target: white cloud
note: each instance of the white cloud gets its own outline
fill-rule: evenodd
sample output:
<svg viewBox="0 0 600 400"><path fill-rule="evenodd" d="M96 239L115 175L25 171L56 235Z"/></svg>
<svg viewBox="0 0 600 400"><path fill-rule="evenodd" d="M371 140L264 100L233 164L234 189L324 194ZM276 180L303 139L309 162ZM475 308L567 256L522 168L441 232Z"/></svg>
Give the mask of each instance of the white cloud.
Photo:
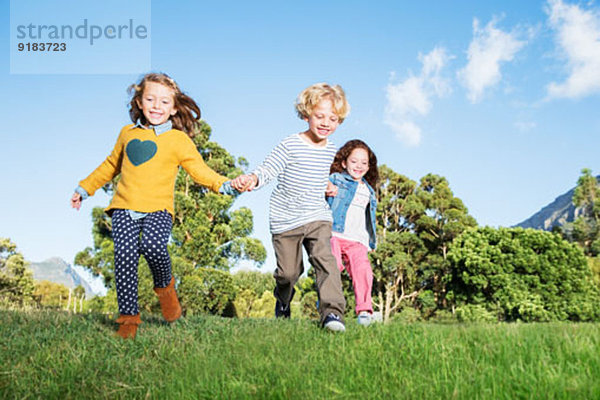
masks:
<svg viewBox="0 0 600 400"><path fill-rule="evenodd" d="M423 79L430 85L438 96L443 96L450 93L451 90L448 81L441 76L441 71L451 57L452 56L447 55L444 48L437 47L429 53L425 55L419 54L419 60L423 63L422 75Z"/></svg>
<svg viewBox="0 0 600 400"><path fill-rule="evenodd" d="M547 10L550 25L556 32L555 41L566 58L569 71L569 75L564 82L560 83L553 82L548 85L548 96L555 97L577 98L600 92L600 13L596 10L584 10L577 5L567 4L560 0L549 0Z"/></svg>
<svg viewBox="0 0 600 400"><path fill-rule="evenodd" d="M409 146L418 146L421 140L422 134L421 128L413 122L408 120L404 121L387 121L387 123L395 133L397 139L402 142Z"/></svg>
<svg viewBox="0 0 600 400"><path fill-rule="evenodd" d="M500 63L512 61L516 53L523 48L526 42L518 39L516 32L508 33L496 28L496 19L492 19L484 28L480 28L478 19L474 19L473 24L473 39L470 44L468 50L468 64L461 70L457 74L459 79L468 91L468 98L473 103L480 101L485 90L498 84L501 79Z"/></svg>
<svg viewBox="0 0 600 400"><path fill-rule="evenodd" d="M537 123L532 121L516 121L514 124L517 129L521 132L528 132L536 128L537 127Z"/></svg>
<svg viewBox="0 0 600 400"><path fill-rule="evenodd" d="M417 114L424 115L428 113L431 107L428 94L426 92L424 85L424 81L422 77L411 76L404 81L396 85L391 84L387 86L387 95L388 103L387 108L389 113L398 116L410 114Z"/></svg>
<svg viewBox="0 0 600 400"><path fill-rule="evenodd" d="M415 116L425 116L430 112L432 105L431 100L432 96L442 97L451 91L449 83L442 77L441 72L451 57L446 52L445 48L437 47L425 55L419 54L419 59L422 64L422 70L418 76L412 75L405 80L397 84L389 83L386 89L386 95L387 101L384 122L391 127L399 140L409 146L416 146L420 144L422 133L421 129L413 120ZM394 79L393 73L390 80Z"/></svg>

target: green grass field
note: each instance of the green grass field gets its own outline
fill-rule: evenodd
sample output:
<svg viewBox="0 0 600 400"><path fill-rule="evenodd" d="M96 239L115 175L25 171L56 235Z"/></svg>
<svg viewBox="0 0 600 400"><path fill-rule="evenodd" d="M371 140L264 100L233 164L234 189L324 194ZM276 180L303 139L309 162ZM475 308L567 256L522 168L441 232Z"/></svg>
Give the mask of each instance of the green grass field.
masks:
<svg viewBox="0 0 600 400"><path fill-rule="evenodd" d="M169 327L155 317L146 318L135 341L126 341L113 337L114 327L113 321L101 315L72 315L55 312L24 312L0 310L0 398L79 399L83 398L232 399L256 398L275 399L493 399L600 399L600 324L554 323L550 324L447 325L394 323L363 328L350 320L345 334L334 334L319 329L316 323L304 320L246 320L199 317L184 318Z"/></svg>

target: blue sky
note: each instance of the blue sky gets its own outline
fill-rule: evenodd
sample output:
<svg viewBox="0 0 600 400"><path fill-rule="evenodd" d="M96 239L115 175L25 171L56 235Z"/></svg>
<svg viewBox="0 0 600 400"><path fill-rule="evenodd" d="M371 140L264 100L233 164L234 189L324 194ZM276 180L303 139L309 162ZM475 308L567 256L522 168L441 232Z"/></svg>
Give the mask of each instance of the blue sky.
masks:
<svg viewBox="0 0 600 400"><path fill-rule="evenodd" d="M595 1L469 1L306 1L294 3L277 1L240 1L214 2L152 1L149 16L150 70L169 73L200 105L205 120L213 127L213 138L235 156L245 156L254 168L283 137L305 129L305 123L296 117L293 107L295 96L309 84L324 81L343 85L353 110L331 139L339 145L352 138L364 139L373 149L381 162L416 181L429 172L447 177L456 196L461 198L480 225L509 226L522 221L575 185L581 169L587 167L599 174L600 110L600 4ZM67 204L77 182L91 172L110 152L120 128L128 122L126 88L148 70L103 73L11 74L10 0L0 0L0 49L0 103L8 119L1 124L0 168L4 179L0 207L0 237L10 237L29 261L40 261L56 255L71 263L76 252L92 244L90 211L94 205L106 206L108 199L100 194L86 201L78 213ZM272 186L241 196L234 206L250 206L255 216L255 236L262 240L269 253L263 270L274 269L266 206ZM32 23L78 23L84 18L107 25L109 17L85 6L57 9L31 15ZM99 45L88 50L96 60L129 68L128 57L145 57L142 47L127 54ZM137 11L107 5L124 18ZM35 62L39 69L49 68L50 62L37 54ZM70 67L86 65L71 54Z"/></svg>

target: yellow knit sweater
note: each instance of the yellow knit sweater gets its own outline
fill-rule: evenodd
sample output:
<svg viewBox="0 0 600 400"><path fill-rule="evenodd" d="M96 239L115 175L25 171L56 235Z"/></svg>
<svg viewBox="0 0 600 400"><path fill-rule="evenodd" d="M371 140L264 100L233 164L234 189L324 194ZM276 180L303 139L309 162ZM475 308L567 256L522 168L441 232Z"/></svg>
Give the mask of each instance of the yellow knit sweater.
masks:
<svg viewBox="0 0 600 400"><path fill-rule="evenodd" d="M92 173L78 184L91 196L97 190L120 173L121 177L111 202L105 211L117 209L127 209L142 212L150 212L166 210L174 216L174 187L179 165L184 168L194 181L216 192L228 178L221 176L206 165L191 139L182 131L172 129L157 136L152 129L142 129L131 124L123 128L111 153Z"/></svg>

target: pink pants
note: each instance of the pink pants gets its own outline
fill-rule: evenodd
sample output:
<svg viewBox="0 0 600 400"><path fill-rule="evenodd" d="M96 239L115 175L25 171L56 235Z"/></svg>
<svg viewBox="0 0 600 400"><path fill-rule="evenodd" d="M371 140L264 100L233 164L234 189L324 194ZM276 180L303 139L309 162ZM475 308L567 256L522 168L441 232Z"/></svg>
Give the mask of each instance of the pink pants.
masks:
<svg viewBox="0 0 600 400"><path fill-rule="evenodd" d="M372 307L372 298L371 296L373 277L372 269L367 255L369 250L362 244L358 242L342 239L335 236L331 238L331 246L333 254L336 259L340 271L346 269L352 281L355 295L356 305L356 313L363 311L373 312Z"/></svg>

